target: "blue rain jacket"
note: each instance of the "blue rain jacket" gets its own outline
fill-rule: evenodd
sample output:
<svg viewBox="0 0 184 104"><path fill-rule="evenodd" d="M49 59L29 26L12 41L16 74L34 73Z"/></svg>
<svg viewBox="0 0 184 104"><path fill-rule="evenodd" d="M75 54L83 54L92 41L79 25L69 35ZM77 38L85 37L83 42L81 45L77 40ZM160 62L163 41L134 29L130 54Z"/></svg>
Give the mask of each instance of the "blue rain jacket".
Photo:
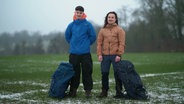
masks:
<svg viewBox="0 0 184 104"><path fill-rule="evenodd" d="M91 45L95 42L96 38L96 34L94 28L90 22L85 19L81 19L83 20L75 20L69 24L65 32L65 38L69 44L70 46L69 52L72 54L76 54L79 55L83 54L90 53L90 45Z"/></svg>

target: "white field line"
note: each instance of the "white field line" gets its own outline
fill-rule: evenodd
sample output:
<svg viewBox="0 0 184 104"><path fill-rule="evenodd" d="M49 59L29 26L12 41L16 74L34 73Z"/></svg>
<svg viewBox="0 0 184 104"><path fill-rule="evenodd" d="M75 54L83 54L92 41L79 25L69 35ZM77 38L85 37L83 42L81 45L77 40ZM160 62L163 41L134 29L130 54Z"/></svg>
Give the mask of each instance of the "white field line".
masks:
<svg viewBox="0 0 184 104"><path fill-rule="evenodd" d="M148 74L140 75L140 77L148 77L161 76L168 75L179 74L184 73L184 72L173 72L169 73L162 73L152 74Z"/></svg>
<svg viewBox="0 0 184 104"><path fill-rule="evenodd" d="M0 99L5 99L3 98L10 99L17 97L20 97L26 94L29 94L37 92L36 90L30 90L32 91L27 91L19 93L16 93L4 95L0 94Z"/></svg>
<svg viewBox="0 0 184 104"><path fill-rule="evenodd" d="M8 82L5 84L22 84L33 85L38 86L47 87L49 85L44 83L40 83L29 81L15 81L13 82Z"/></svg>
<svg viewBox="0 0 184 104"><path fill-rule="evenodd" d="M33 90L29 91L26 91L24 92L11 94L3 95L0 94L0 99L8 99L20 101L24 101L30 103L36 103L41 102L43 101L29 99L23 99L22 96L24 96L26 94L32 94L37 92L39 90ZM40 90L43 92L47 92L48 91L44 89Z"/></svg>

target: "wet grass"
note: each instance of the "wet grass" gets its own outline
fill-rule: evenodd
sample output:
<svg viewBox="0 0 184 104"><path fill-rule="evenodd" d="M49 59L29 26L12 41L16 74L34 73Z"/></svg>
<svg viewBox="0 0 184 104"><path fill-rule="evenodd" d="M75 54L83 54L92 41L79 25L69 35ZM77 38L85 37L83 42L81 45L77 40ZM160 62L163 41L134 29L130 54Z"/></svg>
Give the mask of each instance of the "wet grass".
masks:
<svg viewBox="0 0 184 104"><path fill-rule="evenodd" d="M75 98L55 99L48 97L48 90L50 86L50 80L51 76L61 61L68 61L68 54L62 55L48 55L14 56L0 56L0 103L76 103L80 104L87 103L85 104L96 103L102 104L107 103L109 104L114 103L126 103L124 104L133 103L166 103L170 104L175 103L183 103L184 101L184 53L127 53L122 56L123 59L132 61L134 64L137 71L141 76L143 82L151 98L147 101L127 100L118 99L114 99L113 96L115 94L114 85L113 71L111 69L110 78L110 87L109 94L108 98L100 99L96 97L101 91L101 83L100 64L98 63L96 54L93 54L94 69L93 72L94 88L92 92L93 95L92 98L88 99L85 98L82 84L80 86L78 92L78 96ZM150 74L154 74L151 76L145 76Z"/></svg>

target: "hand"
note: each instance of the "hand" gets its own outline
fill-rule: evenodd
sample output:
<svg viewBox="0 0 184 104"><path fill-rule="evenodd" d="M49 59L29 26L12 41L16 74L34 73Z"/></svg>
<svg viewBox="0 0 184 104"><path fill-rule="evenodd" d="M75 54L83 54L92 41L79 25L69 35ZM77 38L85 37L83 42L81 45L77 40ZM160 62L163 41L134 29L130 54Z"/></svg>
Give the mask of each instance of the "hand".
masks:
<svg viewBox="0 0 184 104"><path fill-rule="evenodd" d="M103 59L102 55L99 55L98 58L99 61L101 62Z"/></svg>
<svg viewBox="0 0 184 104"><path fill-rule="evenodd" d="M116 56L115 61L116 62L120 61L121 59L121 57L120 56Z"/></svg>

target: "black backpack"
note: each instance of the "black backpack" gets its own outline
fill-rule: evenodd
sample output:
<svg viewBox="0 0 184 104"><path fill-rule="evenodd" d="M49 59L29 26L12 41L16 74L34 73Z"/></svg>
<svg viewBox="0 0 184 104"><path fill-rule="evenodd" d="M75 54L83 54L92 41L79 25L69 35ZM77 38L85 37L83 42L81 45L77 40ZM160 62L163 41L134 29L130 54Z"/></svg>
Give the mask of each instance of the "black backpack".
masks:
<svg viewBox="0 0 184 104"><path fill-rule="evenodd" d="M147 91L146 90L143 86L143 84L139 75L134 68L134 64L133 66L132 62L125 60L121 60L121 61L117 63L117 72L116 70L115 75L117 75L117 77L124 86L126 94L122 95L126 98L133 99L140 99L145 100L143 99L148 99Z"/></svg>
<svg viewBox="0 0 184 104"><path fill-rule="evenodd" d="M49 96L51 97L60 98L64 98L66 96L66 92L69 85L69 82L72 77L74 74L74 72L72 64L68 63L61 62L57 69L53 74L51 79L51 83L49 91Z"/></svg>

